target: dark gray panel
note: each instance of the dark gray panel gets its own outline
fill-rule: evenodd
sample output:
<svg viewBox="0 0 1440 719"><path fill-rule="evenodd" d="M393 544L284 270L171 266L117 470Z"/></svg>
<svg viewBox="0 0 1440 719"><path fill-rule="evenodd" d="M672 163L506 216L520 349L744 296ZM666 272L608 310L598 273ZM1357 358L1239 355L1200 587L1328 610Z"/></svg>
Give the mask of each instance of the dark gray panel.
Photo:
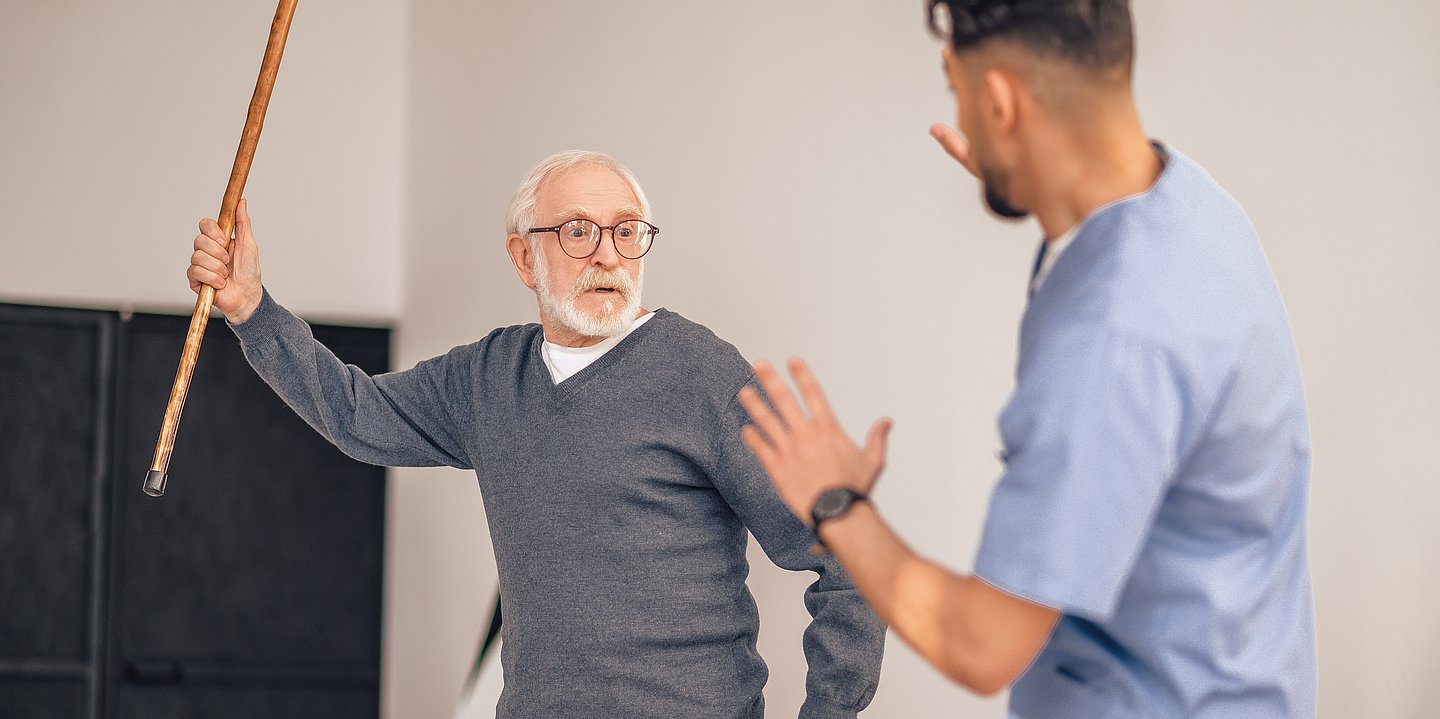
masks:
<svg viewBox="0 0 1440 719"><path fill-rule="evenodd" d="M87 716L87 693L85 683L78 681L58 681L6 678L0 678L0 717L7 719L82 719Z"/></svg>
<svg viewBox="0 0 1440 719"><path fill-rule="evenodd" d="M111 716L120 719L360 719L378 716L378 693L374 688L252 687L201 687L131 686L120 691L113 702Z"/></svg>
<svg viewBox="0 0 1440 719"><path fill-rule="evenodd" d="M45 311L6 307L0 314L0 455L0 654L10 657L82 660L87 654L91 525L90 506L95 467L98 325L51 323Z"/></svg>
<svg viewBox="0 0 1440 719"><path fill-rule="evenodd" d="M210 323L170 466L168 491L161 499L144 496L139 488L151 456L183 341L186 319L138 315L122 333L119 403L131 421L118 429L117 446L124 469L117 481L117 566L112 621L115 633L114 664L158 659L249 667L279 665L301 673L339 665L368 667L378 677L384 492L383 469L350 461L293 414L248 367L231 332L220 321ZM373 371L384 370L388 334L381 331L339 330L322 333L341 355L356 354Z"/></svg>

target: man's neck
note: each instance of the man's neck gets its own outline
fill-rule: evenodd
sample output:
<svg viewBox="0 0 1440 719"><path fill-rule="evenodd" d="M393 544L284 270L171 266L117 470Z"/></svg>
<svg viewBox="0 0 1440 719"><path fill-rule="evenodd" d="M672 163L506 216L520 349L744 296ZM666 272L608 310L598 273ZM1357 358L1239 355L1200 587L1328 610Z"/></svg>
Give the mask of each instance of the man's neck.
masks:
<svg viewBox="0 0 1440 719"><path fill-rule="evenodd" d="M1098 208L1115 201L1147 191L1154 185L1162 170L1161 159L1136 121L1110 131L1104 130L1066 137L1048 156L1036 173L1037 199L1033 206L1033 213L1041 225L1047 239L1053 241L1072 229Z"/></svg>

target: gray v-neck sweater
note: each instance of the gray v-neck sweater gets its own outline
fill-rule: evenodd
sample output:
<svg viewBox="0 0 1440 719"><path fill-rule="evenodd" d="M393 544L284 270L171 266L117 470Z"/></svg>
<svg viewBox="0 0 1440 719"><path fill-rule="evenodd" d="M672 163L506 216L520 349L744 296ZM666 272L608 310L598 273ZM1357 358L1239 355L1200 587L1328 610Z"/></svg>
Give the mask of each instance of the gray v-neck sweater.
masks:
<svg viewBox="0 0 1440 719"><path fill-rule="evenodd" d="M250 320L232 327L255 371L308 423L351 457L368 463L395 466L452 466L476 471L495 549L505 613L502 659L505 684L496 715L502 719L598 717L747 718L763 716L762 688L769 672L755 648L760 619L747 586L746 528L776 564L789 570L814 570L820 578L805 591L805 605L814 618L803 638L809 669L802 718L853 717L870 702L877 685L885 631L834 559L809 553L810 533L786 508L739 435L748 418L734 397L753 378L748 361L706 328L664 309L584 370L554 385L541 356L542 330L538 323L507 327L404 371L373 376L340 361L267 293Z"/></svg>

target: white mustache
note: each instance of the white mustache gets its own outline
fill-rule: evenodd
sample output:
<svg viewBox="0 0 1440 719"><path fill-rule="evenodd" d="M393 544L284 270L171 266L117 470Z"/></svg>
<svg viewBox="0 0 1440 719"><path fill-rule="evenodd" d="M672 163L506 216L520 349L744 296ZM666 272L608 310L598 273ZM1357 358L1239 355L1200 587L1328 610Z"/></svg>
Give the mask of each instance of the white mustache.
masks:
<svg viewBox="0 0 1440 719"><path fill-rule="evenodd" d="M615 289L621 296L628 297L635 291L635 284L629 275L619 271L605 271L593 267L588 269L575 280L570 293L572 300L577 299L585 292L601 287L609 287Z"/></svg>

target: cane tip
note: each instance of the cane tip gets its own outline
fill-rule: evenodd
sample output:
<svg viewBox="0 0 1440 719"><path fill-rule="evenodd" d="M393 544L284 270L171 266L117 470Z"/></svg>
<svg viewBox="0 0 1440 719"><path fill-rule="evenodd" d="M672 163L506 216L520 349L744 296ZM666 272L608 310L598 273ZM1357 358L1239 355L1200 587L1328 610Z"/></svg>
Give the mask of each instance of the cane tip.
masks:
<svg viewBox="0 0 1440 719"><path fill-rule="evenodd" d="M152 469L147 472L143 489L146 494L153 497L158 497L164 494L167 477L166 473L162 471Z"/></svg>

